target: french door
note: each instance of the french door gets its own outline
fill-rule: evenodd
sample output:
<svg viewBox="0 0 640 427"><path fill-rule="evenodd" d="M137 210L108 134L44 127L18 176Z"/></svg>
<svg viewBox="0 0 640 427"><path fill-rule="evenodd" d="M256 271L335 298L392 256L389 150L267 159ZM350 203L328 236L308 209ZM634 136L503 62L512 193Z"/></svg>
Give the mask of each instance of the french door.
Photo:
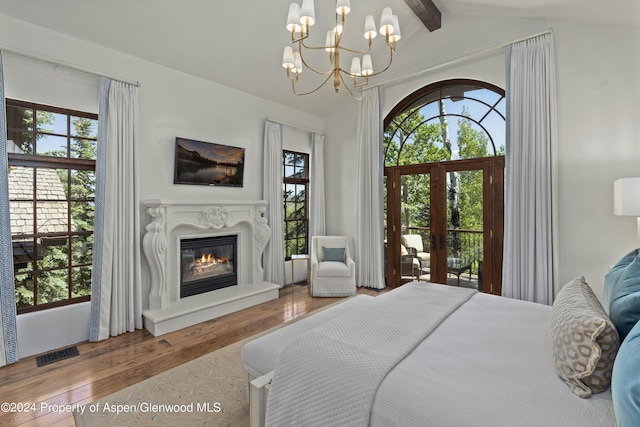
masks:
<svg viewBox="0 0 640 427"><path fill-rule="evenodd" d="M385 278L388 286L398 286L410 280L426 280L437 283L476 287L483 292L501 294L503 231L504 157L457 160L385 168L386 202L385 218L386 238L385 245L386 255Z"/></svg>

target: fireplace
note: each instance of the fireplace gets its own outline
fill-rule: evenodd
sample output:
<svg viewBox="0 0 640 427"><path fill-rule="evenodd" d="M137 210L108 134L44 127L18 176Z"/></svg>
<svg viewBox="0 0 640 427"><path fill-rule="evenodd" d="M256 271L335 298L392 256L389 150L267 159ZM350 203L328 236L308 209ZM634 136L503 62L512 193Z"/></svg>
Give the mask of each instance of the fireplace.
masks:
<svg viewBox="0 0 640 427"><path fill-rule="evenodd" d="M277 298L279 294L279 284L265 282L261 256L272 234L265 216L267 201L221 201L181 202L152 199L143 202L150 221L145 227L143 247L150 274L149 280L143 283L143 308L144 327L155 336L157 336ZM216 282L213 286L219 288L201 293L193 293L191 297L183 297L182 282L191 287L199 287L212 279ZM204 267L196 270L196 261L204 258ZM183 248L182 243L190 244L196 241L195 246ZM214 238L212 248L209 238Z"/></svg>
<svg viewBox="0 0 640 427"><path fill-rule="evenodd" d="M183 298L231 286L237 285L237 236L232 234L227 236L220 236L185 239L180 240L180 258L181 262L180 275L180 298Z"/></svg>

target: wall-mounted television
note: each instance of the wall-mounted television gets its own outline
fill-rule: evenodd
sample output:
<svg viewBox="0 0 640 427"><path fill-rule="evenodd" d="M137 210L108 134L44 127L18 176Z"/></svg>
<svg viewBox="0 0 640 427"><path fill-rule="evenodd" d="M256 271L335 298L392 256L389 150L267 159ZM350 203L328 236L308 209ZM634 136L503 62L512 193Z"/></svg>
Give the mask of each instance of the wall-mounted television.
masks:
<svg viewBox="0 0 640 427"><path fill-rule="evenodd" d="M243 148L176 137L175 144L175 155L174 184L182 184L243 187L243 181L245 148Z"/></svg>

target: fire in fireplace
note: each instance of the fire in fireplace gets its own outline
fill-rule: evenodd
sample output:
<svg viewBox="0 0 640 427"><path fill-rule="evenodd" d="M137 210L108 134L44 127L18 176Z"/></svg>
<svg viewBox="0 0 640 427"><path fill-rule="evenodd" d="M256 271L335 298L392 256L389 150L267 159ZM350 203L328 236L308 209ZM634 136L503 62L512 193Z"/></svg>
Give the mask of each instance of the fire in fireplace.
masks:
<svg viewBox="0 0 640 427"><path fill-rule="evenodd" d="M231 286L237 285L237 236L232 234L227 236L218 236L190 239L181 239L180 244L181 264L180 297L183 298Z"/></svg>

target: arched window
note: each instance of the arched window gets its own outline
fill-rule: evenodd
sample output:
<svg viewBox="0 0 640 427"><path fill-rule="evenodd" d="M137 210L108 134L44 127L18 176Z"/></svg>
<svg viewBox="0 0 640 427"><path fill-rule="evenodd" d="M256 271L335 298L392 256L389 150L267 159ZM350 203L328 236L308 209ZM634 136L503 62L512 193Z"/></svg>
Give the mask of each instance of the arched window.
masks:
<svg viewBox="0 0 640 427"><path fill-rule="evenodd" d="M385 166L395 166L461 159L467 159L503 155L505 148L505 92L500 88L485 82L462 79L444 81L429 85L413 93L398 104L389 114L385 120L384 151Z"/></svg>
<svg viewBox="0 0 640 427"><path fill-rule="evenodd" d="M386 117L384 124L385 228L387 256L387 284L394 286L410 280L427 280L437 283L449 283L455 277L454 285L475 287L480 290L497 294L501 293L503 177L506 128L505 112L506 106L504 89L481 81L456 79L435 83L418 90L399 102ZM460 276L464 272L468 273L462 282Z"/></svg>

